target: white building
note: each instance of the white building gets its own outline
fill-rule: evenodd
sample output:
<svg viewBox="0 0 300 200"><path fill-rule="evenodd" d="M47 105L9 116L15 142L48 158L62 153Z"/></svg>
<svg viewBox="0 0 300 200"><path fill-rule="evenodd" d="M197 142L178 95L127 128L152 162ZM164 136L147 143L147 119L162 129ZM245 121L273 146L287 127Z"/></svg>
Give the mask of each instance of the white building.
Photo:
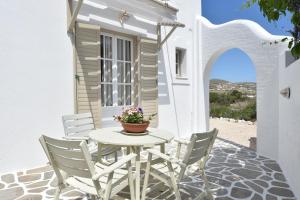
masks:
<svg viewBox="0 0 300 200"><path fill-rule="evenodd" d="M257 78L258 144L258 153L278 160L296 193L300 199L300 172L300 137L298 133L300 116L300 93L299 82L296 75L300 70L298 61L286 68L285 58L286 44L270 45L262 44L283 38L271 35L254 22L242 20L234 21L221 25L214 25L201 16L201 4L199 0L174 0L166 2L159 0L83 0L66 1L58 0L45 1L29 0L0 1L1 14L0 49L0 111L0 133L2 139L0 143L0 172L10 171L40 165L46 161L37 138L43 133L56 137L63 136L61 115L91 111L98 127L117 125L112 121L112 116L119 113L123 106L132 105L141 105L147 114L158 113L158 118L151 124L171 131L178 137L186 137L196 131L204 131L208 129L208 91L209 75L212 64L223 52L232 48L240 48L251 58L256 68ZM280 95L280 90L291 87L291 98L287 99Z"/></svg>

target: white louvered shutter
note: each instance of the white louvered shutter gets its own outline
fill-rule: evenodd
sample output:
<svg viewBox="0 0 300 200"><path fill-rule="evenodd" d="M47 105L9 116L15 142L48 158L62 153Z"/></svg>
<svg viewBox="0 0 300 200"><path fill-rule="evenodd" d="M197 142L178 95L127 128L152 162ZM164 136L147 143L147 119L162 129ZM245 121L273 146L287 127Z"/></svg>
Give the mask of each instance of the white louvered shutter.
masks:
<svg viewBox="0 0 300 200"><path fill-rule="evenodd" d="M150 126L157 127L158 123L158 66L158 47L157 40L153 40L144 38L141 38L139 42L140 48L140 101L141 105L144 110L145 116L148 117L149 115L157 113L157 115L151 122Z"/></svg>
<svg viewBox="0 0 300 200"><path fill-rule="evenodd" d="M76 103L77 113L82 113L91 112L94 120L95 125L98 129L100 127L101 113L101 108L100 85L101 87L100 80L100 26L78 23L76 25L75 45L76 53L76 76L75 74L76 82Z"/></svg>

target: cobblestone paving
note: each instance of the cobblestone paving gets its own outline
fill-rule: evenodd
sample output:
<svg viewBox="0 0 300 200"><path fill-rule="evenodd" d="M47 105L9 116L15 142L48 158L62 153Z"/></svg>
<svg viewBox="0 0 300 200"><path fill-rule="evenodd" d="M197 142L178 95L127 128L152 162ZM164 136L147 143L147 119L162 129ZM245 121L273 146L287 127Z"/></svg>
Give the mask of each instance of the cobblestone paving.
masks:
<svg viewBox="0 0 300 200"><path fill-rule="evenodd" d="M217 200L244 199L259 200L296 199L293 194L278 164L274 161L258 155L253 151L247 148L221 140L217 140L214 147L211 157L207 165L207 171L208 178L214 191L214 196ZM33 169L0 175L0 200L9 200L13 199L24 200L29 200L52 199L55 191L56 180L50 165ZM184 199L193 199L202 192L203 185L203 181L198 173L192 173L186 177L180 185L182 197ZM86 199L85 195L74 189L68 188L62 192L61 198L65 200L78 199ZM150 199L154 198L159 199L174 199L174 196L170 195L171 192L166 188L161 187L159 190L149 195ZM124 198L128 197L128 189L126 189L119 195ZM167 148L169 153L175 153L174 144ZM152 179L152 184L156 181Z"/></svg>

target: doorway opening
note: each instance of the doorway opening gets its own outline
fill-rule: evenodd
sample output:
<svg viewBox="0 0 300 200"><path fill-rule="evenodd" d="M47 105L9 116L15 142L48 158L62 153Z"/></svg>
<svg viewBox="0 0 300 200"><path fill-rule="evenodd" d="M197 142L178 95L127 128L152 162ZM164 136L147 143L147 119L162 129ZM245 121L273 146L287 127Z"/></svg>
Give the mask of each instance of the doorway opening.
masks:
<svg viewBox="0 0 300 200"><path fill-rule="evenodd" d="M210 118L209 123L210 128L216 128L220 130L219 137L221 138L256 150L256 135L257 131L256 124L257 117L256 108L256 76L255 67L248 55L241 50L235 48L226 51L217 57L217 58L210 68L209 93L209 114Z"/></svg>

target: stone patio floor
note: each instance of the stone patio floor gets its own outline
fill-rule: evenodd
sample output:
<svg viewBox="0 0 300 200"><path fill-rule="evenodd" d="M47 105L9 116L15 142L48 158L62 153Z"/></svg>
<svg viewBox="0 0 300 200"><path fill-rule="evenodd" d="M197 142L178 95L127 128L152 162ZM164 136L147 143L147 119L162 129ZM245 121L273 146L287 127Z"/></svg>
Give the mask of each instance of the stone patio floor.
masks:
<svg viewBox="0 0 300 200"><path fill-rule="evenodd" d="M296 199L284 176L280 167L276 162L265 157L259 156L253 151L245 147L219 139L215 143L209 162L207 164L206 173L211 184L211 188L215 190L214 195L215 199L220 200L240 199L263 200L280 200ZM0 175L0 200L10 200L14 199L23 200L29 200L52 199L55 192L56 178L50 166L44 166L33 169L5 174ZM182 199L193 199L202 192L203 185L203 181L198 173L190 173L180 184ZM66 200L87 199L85 195L74 189L68 188L62 192L61 199ZM149 194L149 199L175 199L170 190L160 188L160 190ZM128 188L120 193L120 199L128 198ZM168 153L175 153L175 145L170 145L167 149ZM151 180L151 183L156 183L156 180Z"/></svg>

